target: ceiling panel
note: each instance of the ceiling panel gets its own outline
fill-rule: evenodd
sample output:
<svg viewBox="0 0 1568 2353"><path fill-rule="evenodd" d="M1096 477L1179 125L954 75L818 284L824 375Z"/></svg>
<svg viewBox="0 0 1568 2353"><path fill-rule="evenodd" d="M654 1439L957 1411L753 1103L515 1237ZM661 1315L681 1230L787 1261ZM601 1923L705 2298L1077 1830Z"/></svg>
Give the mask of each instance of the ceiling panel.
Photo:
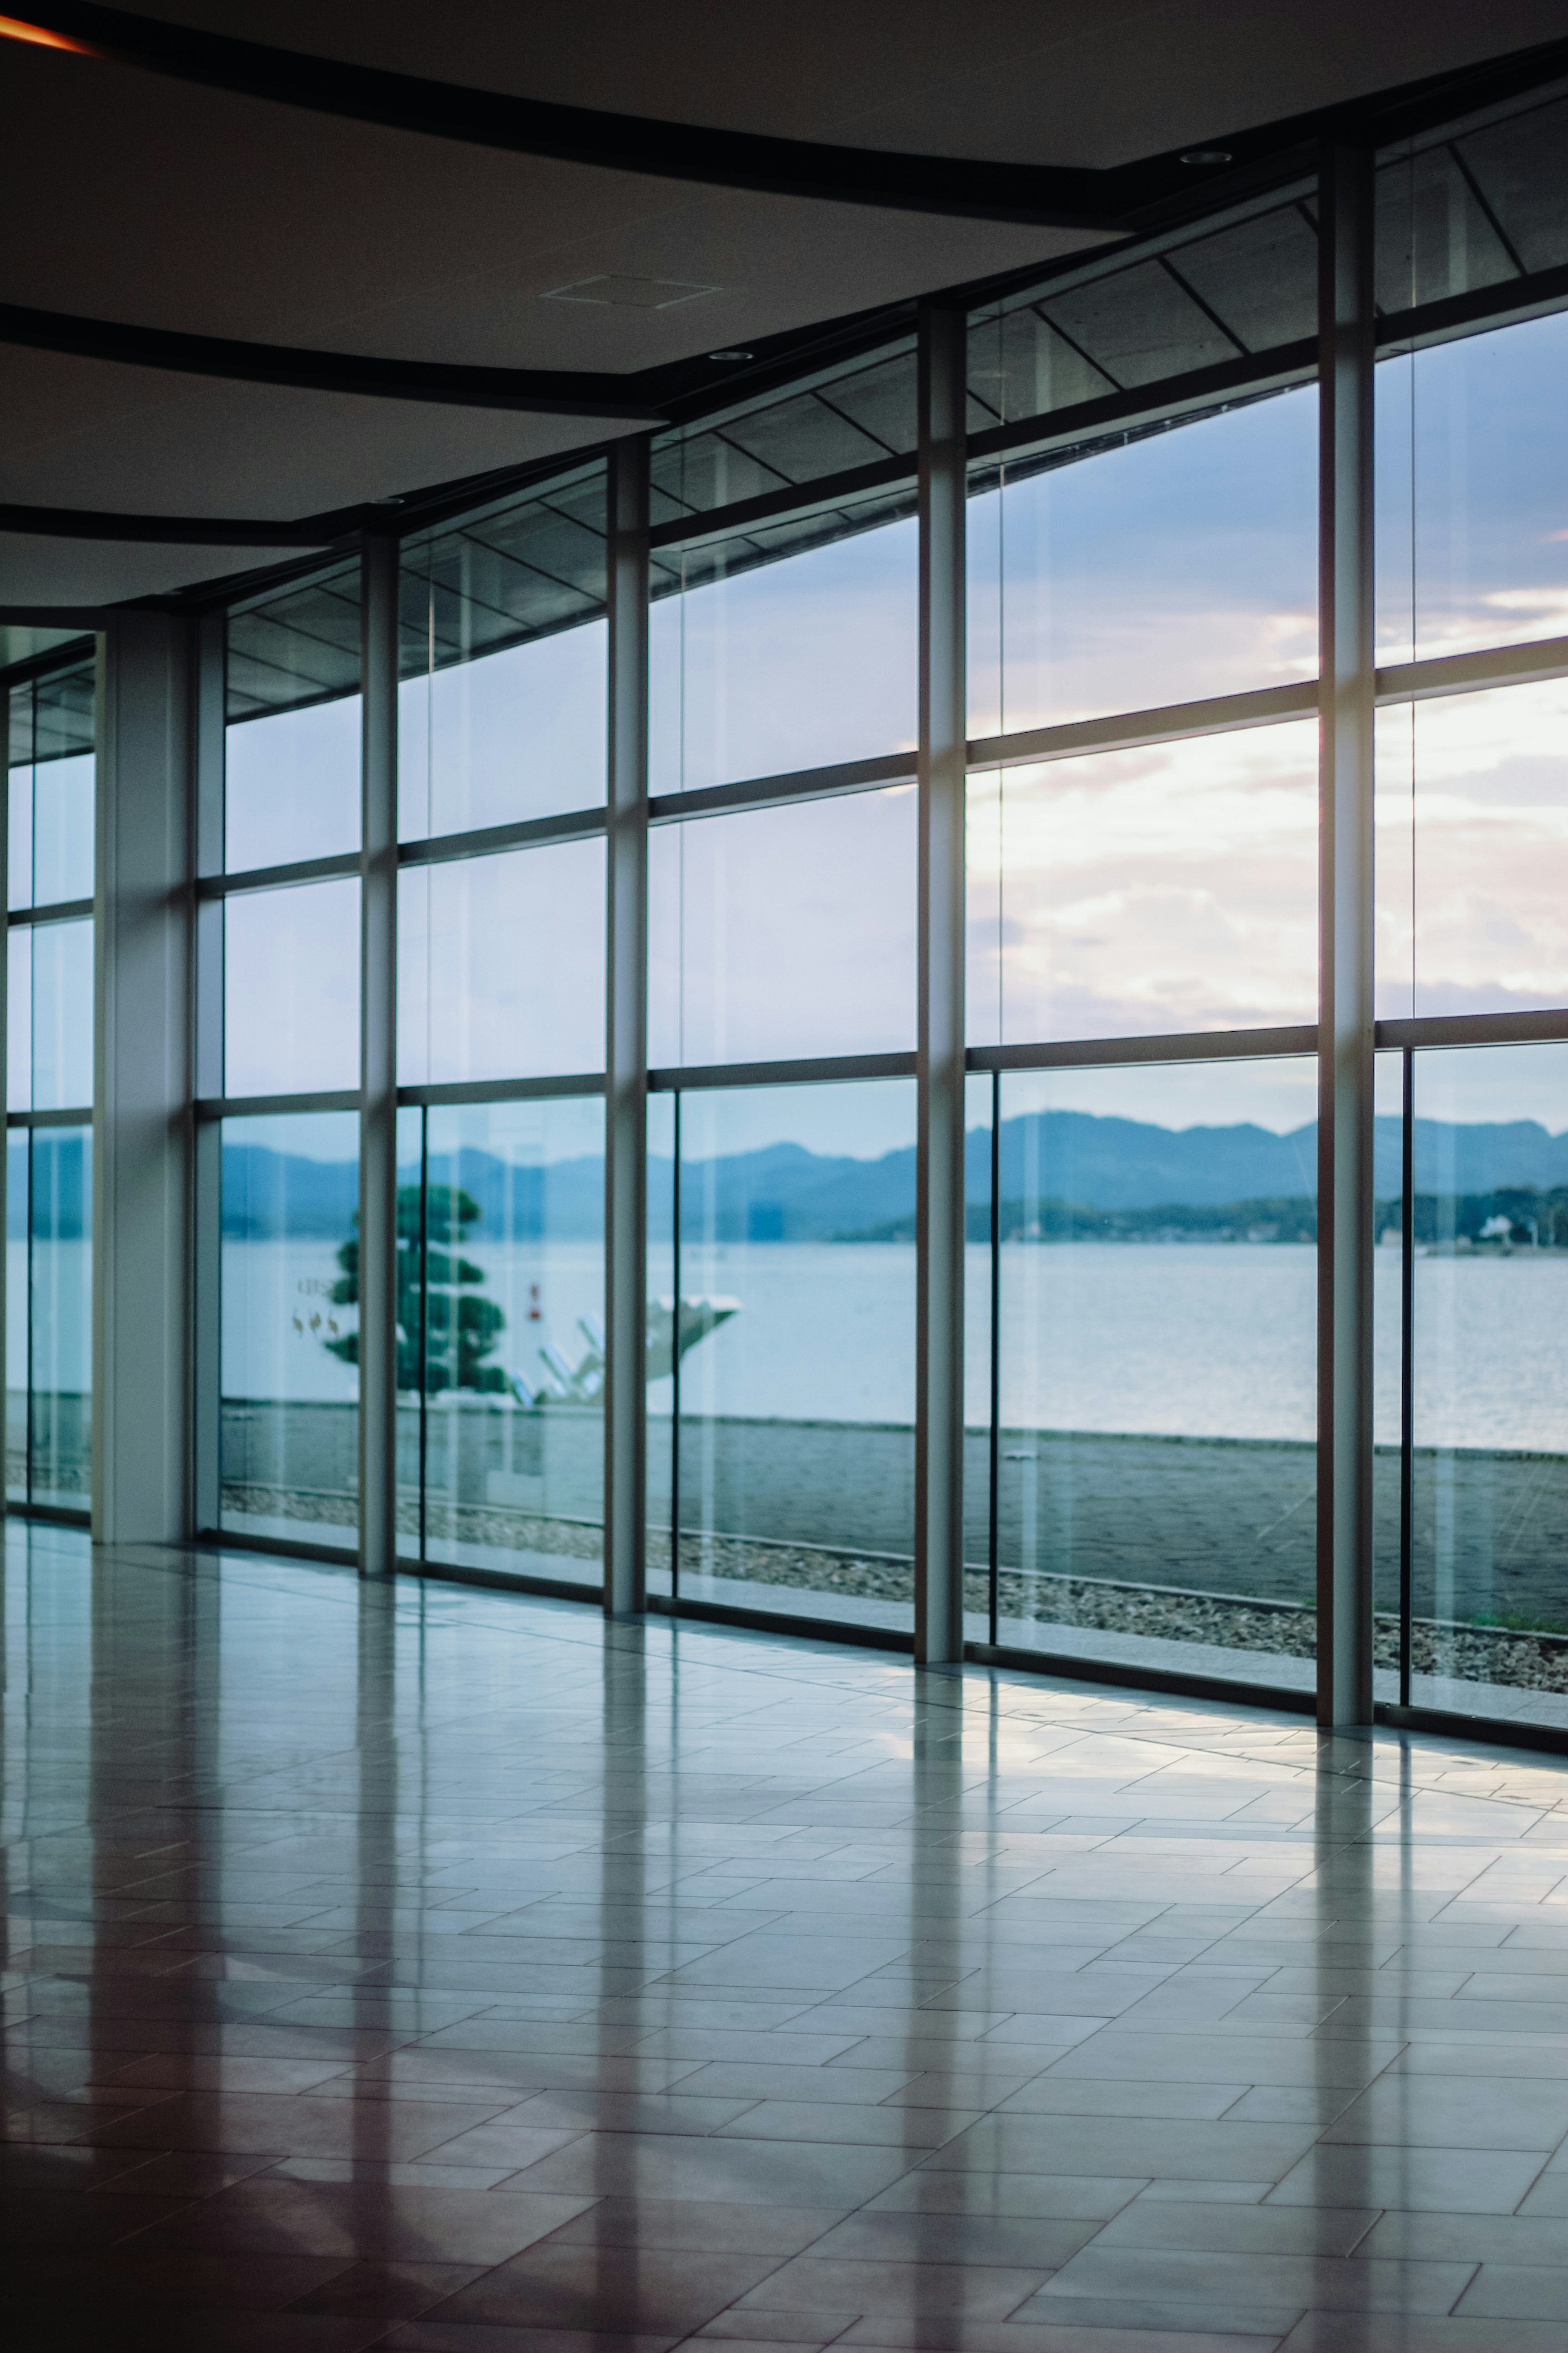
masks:
<svg viewBox="0 0 1568 2353"><path fill-rule="evenodd" d="M8 607L86 607L167 594L205 581L225 579L300 555L300 546L196 546L94 541L0 531L0 604Z"/></svg>

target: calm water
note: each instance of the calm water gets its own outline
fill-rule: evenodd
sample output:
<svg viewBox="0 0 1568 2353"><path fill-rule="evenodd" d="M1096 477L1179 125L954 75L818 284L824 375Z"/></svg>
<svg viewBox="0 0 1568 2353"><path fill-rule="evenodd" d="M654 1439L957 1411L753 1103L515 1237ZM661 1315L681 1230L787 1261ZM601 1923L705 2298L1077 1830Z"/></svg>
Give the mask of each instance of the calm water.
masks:
<svg viewBox="0 0 1568 2353"><path fill-rule="evenodd" d="M1009 1245L1003 1253L1002 1414L1009 1426L1237 1437L1310 1438L1313 1419L1314 1252L1296 1246ZM761 1244L683 1252L682 1290L738 1300L738 1313L687 1356L682 1410L805 1419L908 1422L913 1418L914 1252L909 1245ZM1521 1253L1514 1257L1417 1261L1417 1433L1420 1442L1568 1451L1568 1255ZM350 1331L355 1313L331 1305L337 1261L331 1243L226 1243L224 1386L228 1396L349 1401L356 1376L325 1351L330 1319ZM577 1321L602 1314L600 1255L591 1243L475 1250L507 1319L496 1359L535 1388L544 1377L538 1350L550 1344L574 1366L587 1348ZM1392 1442L1398 1428L1398 1253L1384 1250L1376 1261L1378 1438ZM985 1251L970 1250L969 1419L986 1412ZM88 1255L80 1243L35 1245L34 1283L74 1302ZM87 1385L89 1320L66 1314L50 1385L72 1390ZM23 1247L10 1244L7 1301L15 1386L25 1280ZM649 1293L670 1293L668 1251L650 1253ZM653 1409L669 1410L668 1379L649 1388Z"/></svg>

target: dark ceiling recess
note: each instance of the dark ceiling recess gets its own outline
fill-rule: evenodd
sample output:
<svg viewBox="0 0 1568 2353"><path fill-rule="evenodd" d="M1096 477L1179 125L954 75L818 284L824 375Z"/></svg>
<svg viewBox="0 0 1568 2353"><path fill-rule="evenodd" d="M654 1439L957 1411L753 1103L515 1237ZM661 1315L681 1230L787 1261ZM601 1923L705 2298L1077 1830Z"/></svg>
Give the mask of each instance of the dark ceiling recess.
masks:
<svg viewBox="0 0 1568 2353"><path fill-rule="evenodd" d="M633 377L605 374L476 366L285 347L70 316L0 302L0 343L203 376L449 406L658 423L664 411L636 396Z"/></svg>
<svg viewBox="0 0 1568 2353"><path fill-rule="evenodd" d="M92 0L27 0L25 15L9 20L19 38L39 31L80 55L341 118L536 157L734 189L947 216L1072 229L1131 230L1165 203L1190 204L1199 174L1186 159L1200 153L1241 171L1324 136L1392 137L1428 126L1460 86L1472 104L1504 97L1568 66L1568 41L1538 46L1482 68L1430 78L1370 101L1352 101L1224 138L1204 151L1186 149L1101 171L852 148L541 101L301 53L138 16Z"/></svg>

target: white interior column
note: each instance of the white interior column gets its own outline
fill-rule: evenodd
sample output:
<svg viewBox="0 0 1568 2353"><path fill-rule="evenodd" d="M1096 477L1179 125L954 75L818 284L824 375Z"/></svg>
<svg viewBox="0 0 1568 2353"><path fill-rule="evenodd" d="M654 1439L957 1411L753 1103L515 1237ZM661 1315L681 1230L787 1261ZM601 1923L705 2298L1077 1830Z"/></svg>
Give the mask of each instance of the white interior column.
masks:
<svg viewBox="0 0 1568 2353"><path fill-rule="evenodd" d="M97 807L93 1266L92 1535L97 1542L169 1542L191 1531L190 1235L192 1145L190 1061L191 754L196 625L178 615L129 611L112 619L100 667Z"/></svg>

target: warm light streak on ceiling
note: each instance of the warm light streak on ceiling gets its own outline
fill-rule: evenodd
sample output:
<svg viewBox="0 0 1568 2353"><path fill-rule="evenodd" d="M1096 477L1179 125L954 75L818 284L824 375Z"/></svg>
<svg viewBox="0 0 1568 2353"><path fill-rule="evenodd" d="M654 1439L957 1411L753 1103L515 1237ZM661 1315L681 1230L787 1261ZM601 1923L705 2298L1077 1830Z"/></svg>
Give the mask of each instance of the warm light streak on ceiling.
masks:
<svg viewBox="0 0 1568 2353"><path fill-rule="evenodd" d="M90 45L8 16L0 16L0 38L66 51L86 56L93 56L99 54Z"/></svg>

